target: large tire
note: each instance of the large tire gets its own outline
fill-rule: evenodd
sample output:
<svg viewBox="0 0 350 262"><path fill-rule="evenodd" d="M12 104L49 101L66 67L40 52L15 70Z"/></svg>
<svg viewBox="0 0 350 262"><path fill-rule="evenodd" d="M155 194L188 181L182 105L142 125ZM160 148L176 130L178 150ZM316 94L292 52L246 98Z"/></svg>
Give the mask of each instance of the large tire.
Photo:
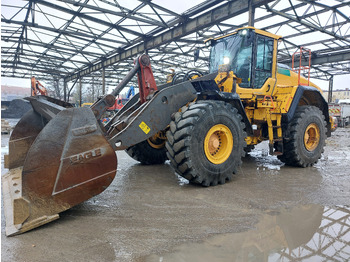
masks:
<svg viewBox="0 0 350 262"><path fill-rule="evenodd" d="M146 165L150 165L163 164L167 159L166 151L165 147L165 143L153 144L155 143L150 140L146 140L144 141L139 143L133 146L132 146L125 150L129 156L138 161L142 164Z"/></svg>
<svg viewBox="0 0 350 262"><path fill-rule="evenodd" d="M237 109L227 103L220 101L199 101L183 108L175 114L175 119L170 124L170 129L167 133L167 143L166 141L167 154L172 166L178 174L187 179L191 182L205 186L213 186L219 184L223 184L227 181L231 180L233 175L241 164L241 157L245 155L244 148L246 145L245 140L246 134L244 131L245 126Z"/></svg>
<svg viewBox="0 0 350 262"><path fill-rule="evenodd" d="M290 133L289 138L284 140L284 154L277 157L286 164L292 166L306 167L311 166L316 163L321 156L324 150L326 135L326 125L325 118L320 109L314 106L300 106L297 110L292 120L288 126Z"/></svg>

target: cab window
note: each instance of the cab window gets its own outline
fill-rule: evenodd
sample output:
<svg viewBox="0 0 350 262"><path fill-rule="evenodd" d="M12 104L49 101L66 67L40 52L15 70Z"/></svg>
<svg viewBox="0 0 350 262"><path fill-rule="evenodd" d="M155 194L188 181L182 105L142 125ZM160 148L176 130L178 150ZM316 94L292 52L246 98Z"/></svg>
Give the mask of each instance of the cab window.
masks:
<svg viewBox="0 0 350 262"><path fill-rule="evenodd" d="M272 68L273 46L273 40L269 38L262 36L257 36L257 46L255 74L254 84L254 88L261 88L267 79L271 77L272 75Z"/></svg>
<svg viewBox="0 0 350 262"><path fill-rule="evenodd" d="M243 30L238 33L234 35L224 38L217 40L216 44L212 47L210 55L210 73L218 71L220 65L224 64L224 58L228 59L228 62L231 70L235 73L237 77L243 79L239 86L247 88L247 87L251 87L252 77L252 56L253 52L254 32L250 30Z"/></svg>

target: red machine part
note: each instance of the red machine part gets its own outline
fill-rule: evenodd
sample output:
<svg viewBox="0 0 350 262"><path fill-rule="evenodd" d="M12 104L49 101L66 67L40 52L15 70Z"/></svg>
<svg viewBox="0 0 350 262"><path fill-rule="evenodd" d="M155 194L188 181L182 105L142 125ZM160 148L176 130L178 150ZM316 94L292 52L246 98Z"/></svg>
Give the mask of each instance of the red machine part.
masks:
<svg viewBox="0 0 350 262"><path fill-rule="evenodd" d="M112 110L111 108L115 106L115 98L131 80L136 74L138 78L139 94L141 104L151 99L154 93L158 91L153 74L150 63L150 59L147 54L143 54L136 59L134 67L123 79L111 93L111 94L104 97L95 102L91 107L97 119L100 119L106 110Z"/></svg>
<svg viewBox="0 0 350 262"><path fill-rule="evenodd" d="M138 82L140 95L140 99L141 103L143 103L148 100L149 100L150 96L156 92L158 90L156 84L151 67L149 55L144 54L139 57L138 57L140 68L137 73L138 77Z"/></svg>
<svg viewBox="0 0 350 262"><path fill-rule="evenodd" d="M124 106L123 101L123 99L118 95L115 100L115 102L113 106L107 108L108 111L112 111L119 110Z"/></svg>
<svg viewBox="0 0 350 262"><path fill-rule="evenodd" d="M307 72L308 76L307 80L308 80L307 84L309 87L310 83L310 78L311 60L311 50L304 47L300 47L300 49L295 52L292 56L292 70L298 73L298 85L301 85L300 80L300 75L302 70L308 71ZM294 64L295 58L298 54L299 56L299 67L296 68ZM302 66L302 57L305 57L303 58L308 59L308 66Z"/></svg>

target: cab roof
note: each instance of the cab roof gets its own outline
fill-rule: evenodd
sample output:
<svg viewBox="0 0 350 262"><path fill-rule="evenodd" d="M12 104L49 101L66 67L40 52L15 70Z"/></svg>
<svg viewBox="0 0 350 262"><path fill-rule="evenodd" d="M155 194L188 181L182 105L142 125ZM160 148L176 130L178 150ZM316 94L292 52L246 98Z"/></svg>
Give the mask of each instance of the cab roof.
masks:
<svg viewBox="0 0 350 262"><path fill-rule="evenodd" d="M213 39L216 40L221 39L238 33L239 31L246 30L253 30L258 34L262 35L278 40L282 38L282 36L276 35L266 31L258 29L254 27L248 26L249 27L244 27L236 29L235 32L222 36ZM208 40L210 40L209 38Z"/></svg>

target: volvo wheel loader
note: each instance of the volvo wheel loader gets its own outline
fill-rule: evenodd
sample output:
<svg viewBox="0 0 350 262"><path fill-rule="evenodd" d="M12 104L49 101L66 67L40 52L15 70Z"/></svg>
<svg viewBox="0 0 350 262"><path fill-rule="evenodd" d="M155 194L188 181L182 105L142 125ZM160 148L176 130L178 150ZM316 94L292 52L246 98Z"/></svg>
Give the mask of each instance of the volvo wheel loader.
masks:
<svg viewBox="0 0 350 262"><path fill-rule="evenodd" d="M9 171L2 179L7 235L16 235L57 219L59 213L100 193L106 189L116 175L117 159L115 151L125 149L130 156L144 164L161 164L168 159L176 172L191 182L207 186L222 184L230 180L241 164L241 158L257 144L265 140L269 140L270 152L288 165L307 167L316 163L322 154L326 138L331 128L327 104L318 87L288 68L277 63L277 43L281 37L252 27L238 29L234 33L207 41L211 47L209 73L205 75L192 72L166 84L157 86L152 71L149 58L145 53L136 59L134 68L129 72L112 93L99 99L89 108L76 108L68 103L44 96L28 97L33 108L18 123L12 133L9 143L9 155L5 157L5 164ZM108 123L102 124L100 120L107 108L113 105L116 96L136 74L140 90Z"/></svg>

